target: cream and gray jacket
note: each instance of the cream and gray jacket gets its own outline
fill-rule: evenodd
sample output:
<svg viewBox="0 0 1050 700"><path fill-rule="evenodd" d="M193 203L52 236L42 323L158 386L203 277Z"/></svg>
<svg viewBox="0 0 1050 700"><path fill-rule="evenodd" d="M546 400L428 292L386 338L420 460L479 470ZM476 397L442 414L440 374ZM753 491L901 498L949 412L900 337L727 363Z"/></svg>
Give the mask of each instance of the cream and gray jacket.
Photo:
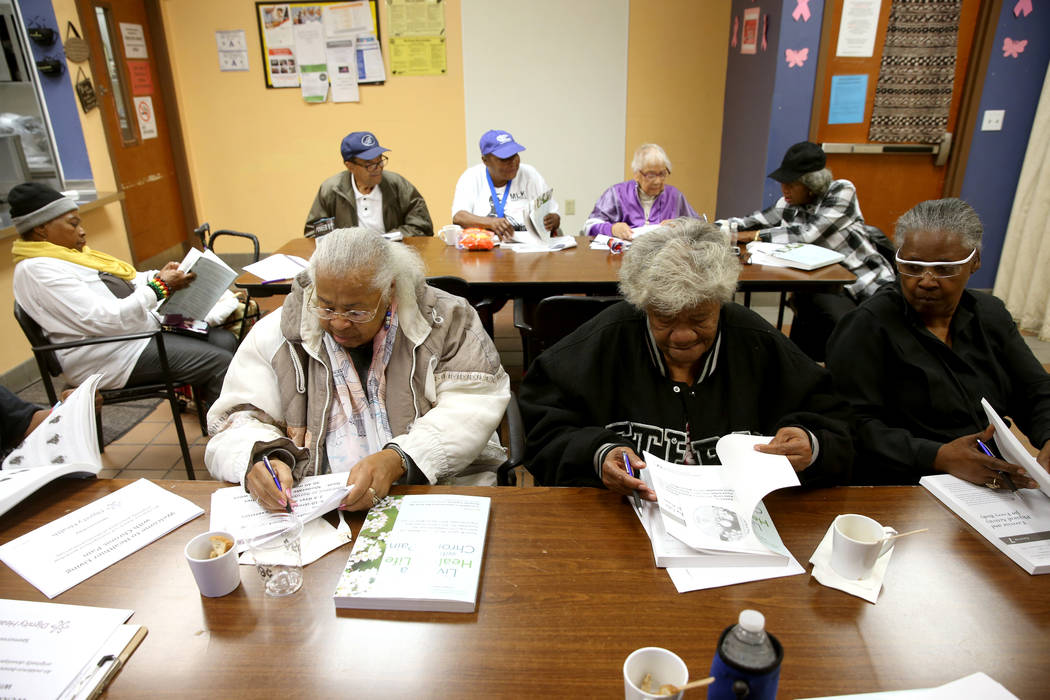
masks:
<svg viewBox="0 0 1050 700"><path fill-rule="evenodd" d="M386 371L386 406L394 441L417 466L401 479L401 483L495 484L495 469L506 457L495 433L510 397L509 379L473 308L463 299L424 285L421 290L395 290L398 307L398 333ZM328 472L325 444L330 407L335 397L330 361L322 343L323 331L316 316L303 310L314 297L314 289L306 272L299 275L282 307L259 321L240 345L227 372L222 394L207 414L211 437L205 453L206 466L214 478L242 483L250 466L269 450L283 449L294 455L293 479Z"/></svg>

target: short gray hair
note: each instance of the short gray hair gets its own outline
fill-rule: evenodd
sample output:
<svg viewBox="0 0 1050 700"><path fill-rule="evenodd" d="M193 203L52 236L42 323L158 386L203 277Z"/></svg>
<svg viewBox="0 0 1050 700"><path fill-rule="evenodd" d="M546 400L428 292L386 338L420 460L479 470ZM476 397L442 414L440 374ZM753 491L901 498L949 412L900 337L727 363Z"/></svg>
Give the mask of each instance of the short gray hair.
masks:
<svg viewBox="0 0 1050 700"><path fill-rule="evenodd" d="M315 283L317 274L344 276L361 276L370 280L373 288L382 292L384 302L390 299L390 285L395 282L398 298L407 300L406 294L418 299L425 283L423 262L417 253L403 244L390 242L381 235L368 229L356 227L335 230L317 240L316 250L310 260L309 271L311 281Z"/></svg>
<svg viewBox="0 0 1050 700"><path fill-rule="evenodd" d="M634 154L631 164L632 172L640 173L647 163L654 160L660 160L670 174L672 167L671 163L666 153L662 147L656 144L646 143L638 147Z"/></svg>
<svg viewBox="0 0 1050 700"><path fill-rule="evenodd" d="M983 227L977 212L966 202L957 198L922 201L905 213L897 221L895 227L895 245L899 249L903 246L908 235L913 232L924 231L944 231L958 235L965 247L981 250Z"/></svg>
<svg viewBox="0 0 1050 700"><path fill-rule="evenodd" d="M807 173L800 176L798 181L812 193L822 198L827 192L833 179L832 172L827 167L823 169Z"/></svg>
<svg viewBox="0 0 1050 700"><path fill-rule="evenodd" d="M728 302L732 300L740 270L740 264L718 226L698 219L681 217L634 240L626 253L619 273L621 293L630 304L643 311L650 310L670 316L709 301Z"/></svg>

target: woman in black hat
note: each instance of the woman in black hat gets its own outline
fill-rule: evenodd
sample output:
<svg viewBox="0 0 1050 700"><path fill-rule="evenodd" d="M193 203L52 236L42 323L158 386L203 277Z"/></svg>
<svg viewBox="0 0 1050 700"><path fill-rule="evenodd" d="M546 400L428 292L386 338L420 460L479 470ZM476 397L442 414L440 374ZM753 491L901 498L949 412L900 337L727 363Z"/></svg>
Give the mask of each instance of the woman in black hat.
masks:
<svg viewBox="0 0 1050 700"><path fill-rule="evenodd" d="M190 285L196 275L180 271L176 262L170 262L160 271L137 272L131 264L87 246L76 202L44 184L29 182L12 187L8 197L13 223L20 238L11 246L14 262L13 289L16 302L40 325L53 343L155 330L160 327L157 306L172 292ZM162 380L156 339L141 339L64 349L58 352L65 377L76 385L95 372L105 373L99 388L113 388ZM165 335L167 361L177 383L203 386L208 395L201 398L208 402L218 396L237 341L229 331L211 329L205 338Z"/></svg>
<svg viewBox="0 0 1050 700"><path fill-rule="evenodd" d="M843 179L835 180L826 165L826 156L819 145L807 141L794 144L787 150L780 167L768 175L781 184L782 196L771 208L747 217L726 219L737 224L740 231L739 242L757 240L776 243L808 243L828 248L844 255L843 265L856 275L857 280L844 288L844 293L794 294L794 315L790 336L815 361L824 361L826 341L838 320L883 285L894 280L893 270L868 237L853 183Z"/></svg>

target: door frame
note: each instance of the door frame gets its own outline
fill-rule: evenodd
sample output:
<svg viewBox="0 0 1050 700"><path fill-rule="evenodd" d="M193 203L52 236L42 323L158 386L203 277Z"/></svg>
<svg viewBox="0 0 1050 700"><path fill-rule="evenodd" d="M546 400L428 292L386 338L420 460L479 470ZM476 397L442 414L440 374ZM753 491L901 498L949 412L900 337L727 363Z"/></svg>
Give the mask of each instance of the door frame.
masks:
<svg viewBox="0 0 1050 700"><path fill-rule="evenodd" d="M183 129L180 121L170 54L159 0L143 0L148 23L147 27L155 65L158 73L157 80L164 99L164 115L167 121L170 145L172 151L177 189L181 207L186 221L190 228L195 227L198 222ZM88 22L97 23L92 7L96 0L75 0L77 14L82 28ZM108 153L116 181L120 185L120 175L117 169L116 145L112 143L108 130L103 128ZM92 52L89 58L89 64L97 86L99 76L105 76L108 84L108 71L100 63L103 59ZM126 211L122 204L121 210L133 264L139 263L131 243L131 230ZM189 230L184 232L183 249L191 247L193 243ZM124 75L125 85L130 85L126 63L122 60L120 68ZM99 5L109 5L105 1Z"/></svg>

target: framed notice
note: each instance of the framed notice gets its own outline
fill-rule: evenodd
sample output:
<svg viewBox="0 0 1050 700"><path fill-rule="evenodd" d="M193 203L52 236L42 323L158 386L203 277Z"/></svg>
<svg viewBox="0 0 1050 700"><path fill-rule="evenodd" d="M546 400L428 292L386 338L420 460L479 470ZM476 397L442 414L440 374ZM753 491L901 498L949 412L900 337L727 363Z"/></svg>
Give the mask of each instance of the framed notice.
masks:
<svg viewBox="0 0 1050 700"><path fill-rule="evenodd" d="M743 20L740 51L741 54L757 54L757 47L759 30L760 8L755 7L745 9L743 15Z"/></svg>
<svg viewBox="0 0 1050 700"><path fill-rule="evenodd" d="M304 68L314 78L322 72L327 76L333 72L328 62L340 64L341 74L345 74L345 47L349 44L355 46L356 83L374 84L385 82L386 72L381 50L378 14L378 0L345 0L337 2L255 2L266 88L301 88Z"/></svg>

